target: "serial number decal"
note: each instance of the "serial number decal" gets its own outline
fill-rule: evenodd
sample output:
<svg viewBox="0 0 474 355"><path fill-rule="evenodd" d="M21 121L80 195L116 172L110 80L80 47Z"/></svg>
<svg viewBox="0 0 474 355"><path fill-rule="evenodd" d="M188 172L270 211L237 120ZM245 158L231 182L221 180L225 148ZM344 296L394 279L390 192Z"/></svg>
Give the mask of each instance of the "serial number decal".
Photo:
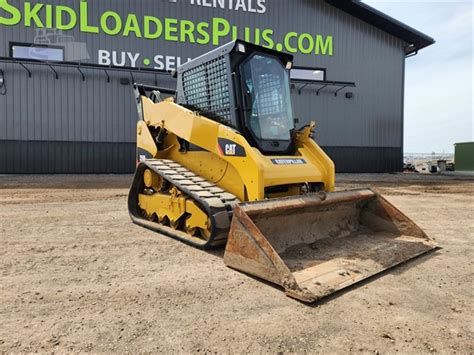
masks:
<svg viewBox="0 0 474 355"><path fill-rule="evenodd" d="M272 163L278 165L297 165L306 164L306 162L304 159L298 158L282 158L280 159L271 159Z"/></svg>

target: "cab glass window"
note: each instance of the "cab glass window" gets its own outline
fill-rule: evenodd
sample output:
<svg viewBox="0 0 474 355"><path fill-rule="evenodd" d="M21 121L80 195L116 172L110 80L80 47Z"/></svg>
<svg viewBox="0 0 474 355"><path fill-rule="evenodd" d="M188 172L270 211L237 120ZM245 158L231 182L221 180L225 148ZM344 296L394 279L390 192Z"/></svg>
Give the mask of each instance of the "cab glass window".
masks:
<svg viewBox="0 0 474 355"><path fill-rule="evenodd" d="M242 73L244 101L246 110L248 125L257 138L265 140L291 140L291 131L294 127L291 104L289 80L288 73L279 60L274 57L256 54L243 64Z"/></svg>

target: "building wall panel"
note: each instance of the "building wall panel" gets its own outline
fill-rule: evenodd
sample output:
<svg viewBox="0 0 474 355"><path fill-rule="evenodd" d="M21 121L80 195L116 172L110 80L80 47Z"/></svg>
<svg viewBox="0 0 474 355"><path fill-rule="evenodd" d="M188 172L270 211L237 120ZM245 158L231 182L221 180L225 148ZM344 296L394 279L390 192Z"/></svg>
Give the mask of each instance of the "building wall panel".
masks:
<svg viewBox="0 0 474 355"><path fill-rule="evenodd" d="M401 151L403 137L402 120L404 42L320 0L296 0L292 1L266 0L267 11L264 15L193 6L184 0L173 3L162 0L115 1L96 0L89 2L89 22L98 23L100 13L111 9L123 15L132 12L139 16L152 15L162 18L166 16L194 20L209 21L214 17L222 17L241 27L273 28L282 34L291 31L334 36L334 56L296 55L294 65L327 68L327 80L354 81L358 87L345 89L336 98L331 90L325 90L317 97L314 87L309 86L300 94L293 89L294 111L302 126L311 120L317 120L316 140L320 145L336 149L340 152L356 148L361 152L367 151L382 152L386 148ZM73 69L58 69L59 81L49 68L30 66L32 78L18 65L0 63L0 67L5 71L8 94L0 97L0 141L10 149L21 141L29 142L28 146L46 147L41 156L51 164L44 152L52 153L52 147L68 146L75 142L74 148L67 151L74 155L66 164L55 163L51 166L54 171L74 171L95 166L86 159L94 159L109 165L106 170L122 169L122 164L113 162L115 156L99 158L94 153L115 154L128 160L129 172L134 168L129 149L134 144L137 115L130 85L119 85L120 78L129 77L128 73L110 73L112 83L107 83L103 72L84 70L86 81L82 81L79 72ZM133 52L140 52L142 56L151 58L156 54L179 56L183 58L195 57L215 47L204 45L167 42L162 39L152 41L130 37L88 34L73 30L64 33L74 36L75 41L85 42L93 64L97 62L97 53L99 49ZM8 56L9 41L33 42L36 29L19 26L0 26L0 56ZM380 155L380 167L398 167L401 163L400 154ZM21 171L21 162L8 158L3 158L0 172ZM48 3L67 5L77 8L78 2L74 0L43 0ZM27 154L21 149L21 159L27 159L25 167L38 159L38 153ZM149 84L155 83L152 75L135 75L137 80ZM338 158L341 170L351 166L347 159ZM173 80L160 78L160 86L174 86ZM77 147L110 147L106 144L123 148L96 148L82 151ZM345 90L353 92L354 96L351 100L344 97ZM392 159L392 164L381 163L385 159ZM34 171L48 172L42 166ZM81 164L78 168L70 164Z"/></svg>

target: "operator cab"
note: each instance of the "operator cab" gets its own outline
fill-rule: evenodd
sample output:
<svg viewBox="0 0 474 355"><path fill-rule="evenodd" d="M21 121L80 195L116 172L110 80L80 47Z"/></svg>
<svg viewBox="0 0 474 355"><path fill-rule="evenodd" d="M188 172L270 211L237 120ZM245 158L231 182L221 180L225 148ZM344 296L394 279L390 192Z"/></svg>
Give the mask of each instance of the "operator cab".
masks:
<svg viewBox="0 0 474 355"><path fill-rule="evenodd" d="M246 133L251 136L250 140L262 151L271 153L288 151L291 145L294 123L291 102L289 78L288 72L279 60L273 56L255 52L240 65L241 90L243 98L243 111L242 116Z"/></svg>
<svg viewBox="0 0 474 355"><path fill-rule="evenodd" d="M209 118L218 121L239 131L251 145L259 149L263 154L274 155L286 155L294 152L294 122L291 101L289 71L291 69L293 56L238 40L229 43L193 60L184 64L178 68L177 103L199 112Z"/></svg>

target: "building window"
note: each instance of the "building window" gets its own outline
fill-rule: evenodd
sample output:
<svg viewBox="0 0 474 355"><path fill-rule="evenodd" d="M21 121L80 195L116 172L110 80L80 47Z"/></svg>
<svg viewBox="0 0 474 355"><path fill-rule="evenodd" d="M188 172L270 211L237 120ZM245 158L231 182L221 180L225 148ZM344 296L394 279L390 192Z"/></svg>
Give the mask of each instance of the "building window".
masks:
<svg viewBox="0 0 474 355"><path fill-rule="evenodd" d="M295 68L291 69L290 76L291 80L299 81L324 81L326 78L326 69L322 68L315 68L297 67L293 67Z"/></svg>
<svg viewBox="0 0 474 355"><path fill-rule="evenodd" d="M64 61L64 47L60 46L55 46L39 44L17 43L10 43L10 57L20 59L28 59L46 61Z"/></svg>

